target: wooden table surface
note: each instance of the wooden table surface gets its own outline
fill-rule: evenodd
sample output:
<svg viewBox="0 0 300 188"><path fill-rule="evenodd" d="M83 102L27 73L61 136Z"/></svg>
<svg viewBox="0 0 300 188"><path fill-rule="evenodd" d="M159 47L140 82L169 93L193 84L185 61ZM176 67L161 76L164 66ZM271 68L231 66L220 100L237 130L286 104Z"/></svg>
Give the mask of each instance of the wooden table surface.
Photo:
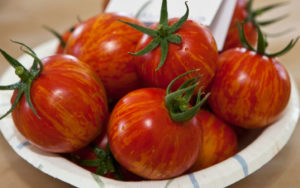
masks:
<svg viewBox="0 0 300 188"><path fill-rule="evenodd" d="M31 46L35 46L53 38L53 36L42 28L42 25L46 25L56 29L57 31L62 32L68 28L72 24L77 22L77 17L84 19L88 18L102 11L102 0L89 0L85 1L79 0L59 0L54 1L42 0L37 1L33 0L22 1L18 0L0 0L0 48L4 49L16 58L22 54L18 47L10 42L10 39L21 41ZM300 128L296 129L286 146L268 163L260 169L246 178L232 185L231 187L299 187L300 181L299 175L300 173ZM43 188L52 187L62 188L71 186L59 180L53 178L43 173L26 162L13 151L1 134L0 139L0 187L8 187L37 188L43 186ZM292 31L286 34L276 38L270 38L270 46L269 51L275 51L280 49L289 42L290 39L300 35L300 0L289 0L290 3L283 7L270 12L261 18L270 18L278 16L288 12L289 16L285 20L264 29L269 33L274 33L282 31L286 29L292 29ZM299 60L300 54L300 42L287 55L280 57L280 61L284 64L296 81L298 89L300 87L300 64ZM276 2L288 1L286 0L254 0L254 6L258 7ZM0 76L8 66L4 59L0 56Z"/></svg>

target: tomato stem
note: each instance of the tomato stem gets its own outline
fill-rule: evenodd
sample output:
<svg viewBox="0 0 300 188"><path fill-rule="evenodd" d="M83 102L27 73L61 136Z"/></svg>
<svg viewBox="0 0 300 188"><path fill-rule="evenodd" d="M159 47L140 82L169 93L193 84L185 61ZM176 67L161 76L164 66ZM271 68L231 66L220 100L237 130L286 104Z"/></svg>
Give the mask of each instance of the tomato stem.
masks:
<svg viewBox="0 0 300 188"><path fill-rule="evenodd" d="M0 90L16 90L17 94L12 106L11 107L5 114L0 117L0 119L4 118L5 117L11 112L12 112L21 98L23 94L25 94L25 98L28 104L36 116L39 117L32 103L30 95L30 89L33 82L39 75L42 71L43 69L43 65L41 61L32 49L26 45L20 42L14 41L11 42L19 44L22 46L20 47L25 47L26 49L21 48L22 51L27 54L33 57L34 61L30 71L29 71L17 60L4 51L5 50L0 49L0 52L10 65L15 68L15 74L20 77L20 81L14 84L5 86L0 86Z"/></svg>
<svg viewBox="0 0 300 188"><path fill-rule="evenodd" d="M97 157L96 159L88 159L86 160L82 159L78 156L73 153L71 155L74 161L83 166L90 167L97 167L96 174L101 175L106 175L110 173L113 173L116 179L123 180L124 180L124 178L119 168L119 164L118 163L114 158L111 152L109 145L107 143L106 150L100 148L91 142L89 145L93 150L93 151Z"/></svg>
<svg viewBox="0 0 300 188"><path fill-rule="evenodd" d="M43 26L43 28L44 28L51 33L59 40L60 44L64 49L66 45L66 43L63 39L61 34L60 34L55 30L47 26ZM75 29L72 27L71 26L70 31Z"/></svg>
<svg viewBox="0 0 300 188"><path fill-rule="evenodd" d="M258 39L257 48L255 49L250 45L245 35L244 27L244 23L238 23L239 34L240 40L244 47L249 50L251 51L255 51L257 53L271 58L280 56L285 54L293 48L299 39L299 35L296 39L292 39L287 46L283 49L277 52L273 53L266 53L266 49L268 45L268 43L258 24L255 24L255 26L258 32Z"/></svg>
<svg viewBox="0 0 300 188"><path fill-rule="evenodd" d="M174 34L177 30L181 28L188 18L189 12L189 8L187 4L187 2L185 2L186 10L185 14L175 23L170 26L168 24L167 0L163 0L162 2L160 18L159 24L156 29L156 30L145 27L135 24L130 23L122 20L118 20L141 32L150 36L154 38L145 48L135 53L128 52L132 55L139 56L141 56L151 51L160 45L161 49L161 56L159 64L157 68L156 67L156 71L160 69L163 65L166 59L167 59L169 42L170 43L180 44L182 40L181 36L177 35L179 34Z"/></svg>
<svg viewBox="0 0 300 188"><path fill-rule="evenodd" d="M194 78L192 78L184 82L176 91L172 92L171 93L171 89L174 83L179 79L186 75L194 72L199 70L194 70L187 72L177 77L173 80L171 82L168 86L166 90L167 96L166 94L165 100L166 106L169 111L172 120L178 122L185 122L191 120L199 111L201 107L206 100L210 94L206 94L201 100L201 98L203 94L200 88L197 95L196 102L194 106L190 107L190 102L192 95L193 95L196 88L199 84L198 82L197 82L200 77L199 76Z"/></svg>
<svg viewBox="0 0 300 188"><path fill-rule="evenodd" d="M284 15L274 19L263 21L257 21L256 18L258 16L260 16L269 11L287 4L287 2L281 2L273 4L261 8L255 9L257 10L252 10L253 0L248 0L246 8L248 16L247 16L243 22L250 22L254 24L254 25L257 24L261 26L264 26L269 25L273 23L277 22L285 18L286 18L287 15Z"/></svg>

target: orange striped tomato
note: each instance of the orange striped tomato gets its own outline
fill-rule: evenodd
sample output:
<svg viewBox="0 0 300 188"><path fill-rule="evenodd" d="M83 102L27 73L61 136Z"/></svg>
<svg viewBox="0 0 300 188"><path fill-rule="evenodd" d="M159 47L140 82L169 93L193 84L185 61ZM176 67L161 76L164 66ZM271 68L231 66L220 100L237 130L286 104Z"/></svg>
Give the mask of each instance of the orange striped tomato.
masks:
<svg viewBox="0 0 300 188"><path fill-rule="evenodd" d="M153 87L166 88L171 81L179 75L191 70L200 69L197 72L190 74L180 81L175 83L174 88L176 88L185 81L198 75L201 75L200 82L202 87L206 88L211 81L215 74L218 55L217 47L213 36L208 28L191 20L187 20L179 30L174 33L179 35L183 38L181 44L169 43L168 55L166 60L163 65L159 70L155 70L158 66L161 56L161 48L160 46L142 56L136 56L136 65L138 73L142 79L146 82L146 84ZM145 34L139 43L136 51L139 51L147 46L153 38ZM169 25L171 25L178 21L178 17L173 19L169 19ZM149 27L154 29L159 24L155 24Z"/></svg>
<svg viewBox="0 0 300 188"><path fill-rule="evenodd" d="M225 41L224 45L223 50L224 51L228 49L238 47L242 47L242 45L239 38L239 33L237 24L240 22L244 21L248 16L247 6L248 0L237 0L234 12ZM255 45L257 41L257 31L254 25L251 21L247 21L244 26L245 34L248 40L251 45Z"/></svg>
<svg viewBox="0 0 300 188"><path fill-rule="evenodd" d="M57 55L48 57L42 59L44 66L43 70L37 79L33 83L31 89L31 98L35 109L39 117L34 114L23 96L12 113L13 120L20 133L35 145L43 150L53 152L71 152L79 149L85 146L93 140L96 136L100 134L105 124L108 117L108 112L107 101L105 91L101 82L90 70L90 69L76 58L68 55ZM16 96L16 90L12 98L12 104Z"/></svg>
<svg viewBox="0 0 300 188"><path fill-rule="evenodd" d="M142 35L141 33L117 20L118 19L126 20L135 23L142 24L134 18L125 17L110 13L104 13L91 18L79 24L70 37L67 43L65 51L67 53L75 56L90 66L103 83L107 92L108 98L113 100L118 99L130 91L136 89L140 86L140 82L136 72L136 69L133 61L134 57L127 52L130 51L134 51L138 42Z"/></svg>
<svg viewBox="0 0 300 188"><path fill-rule="evenodd" d="M122 98L116 105L110 117L108 128L108 139L111 150L114 156L119 163L130 171L142 177L149 179L163 179L175 177L181 174L191 167L195 161L202 143L202 131L199 119L197 115L187 122L176 122L172 120L166 107L165 101L166 91L158 88L145 88L131 92Z"/></svg>
<svg viewBox="0 0 300 188"><path fill-rule="evenodd" d="M213 114L202 109L199 113L199 120L202 126L203 134L203 141L197 160L189 170L188 172L198 171L202 169L206 168L222 161L236 154L238 148L236 147L238 146L236 134L234 130L220 119Z"/></svg>
<svg viewBox="0 0 300 188"><path fill-rule="evenodd" d="M211 96L208 98L210 106L217 115L227 122L239 126L247 128L254 128L263 127L277 120L279 116L286 106L290 97L291 87L289 75L284 67L275 59L260 55L255 52L249 51L243 48L237 48L228 50L221 54L219 60L220 67L215 77L211 87Z"/></svg>

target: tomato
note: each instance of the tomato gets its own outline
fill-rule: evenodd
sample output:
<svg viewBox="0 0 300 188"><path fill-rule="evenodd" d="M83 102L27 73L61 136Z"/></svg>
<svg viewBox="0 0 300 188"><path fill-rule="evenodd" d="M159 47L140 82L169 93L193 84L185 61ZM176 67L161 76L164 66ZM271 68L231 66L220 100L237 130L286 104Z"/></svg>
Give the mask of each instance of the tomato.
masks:
<svg viewBox="0 0 300 188"><path fill-rule="evenodd" d="M238 47L242 47L242 45L240 41L239 36L237 24L240 22L244 21L249 15L248 11L247 10L247 6L248 0L237 0L235 8L231 22L229 28L225 41L223 49L224 51L228 49ZM257 31L252 21L247 21L244 27L245 31L245 34L248 40L251 45L255 45L257 41Z"/></svg>
<svg viewBox="0 0 300 188"><path fill-rule="evenodd" d="M181 74L190 70L199 69L199 72L192 74L176 84L178 86L188 79L197 75L201 75L200 83L205 89L215 75L218 52L214 38L209 30L203 25L201 25L191 20L187 20L183 25L176 33L182 37L182 44L169 44L169 49L168 56L164 64L160 69L156 71L160 61L161 53L161 47L158 47L144 55L136 57L136 65L139 76L150 86L155 87L164 88L176 77ZM148 45L153 38L145 34L138 44L137 51L141 50ZM179 20L175 18L169 20L169 25L175 24L174 23ZM150 26L152 28L156 28L157 24Z"/></svg>
<svg viewBox="0 0 300 188"><path fill-rule="evenodd" d="M159 47L148 53L142 56L136 56L136 65L139 76L150 86L155 87L164 88L176 77L181 74L190 70L199 69L199 71L193 75L189 75L192 77L196 75L201 75L201 86L205 88L211 81L215 74L218 53L215 41L211 33L206 27L191 20L188 20L176 33L182 37L182 44L169 44L169 54L163 66L158 71L154 71L158 66L161 55L161 49ZM144 35L137 47L137 51L148 45L152 38L147 35ZM170 19L169 24L170 26L179 19ZM177 87L189 78L188 77L177 83ZM158 24L150 26L152 28L156 28Z"/></svg>
<svg viewBox="0 0 300 188"><path fill-rule="evenodd" d="M213 114L207 111L201 110L198 115L201 126L202 124L203 136L203 141L198 157L196 161L193 165L187 172L192 172L200 170L208 167L218 163L232 156L237 153L237 149L238 144L236 135L234 130L220 119Z"/></svg>
<svg viewBox="0 0 300 188"><path fill-rule="evenodd" d="M285 68L276 59L261 55L243 48L229 49L220 55L220 68L214 79L211 89L211 95L209 99L208 98L210 106L216 114L227 122L236 125L247 128L256 128L265 126L277 120L289 101L291 87L289 75Z"/></svg>
<svg viewBox="0 0 300 188"><path fill-rule="evenodd" d="M200 120L194 116L191 120L184 122L176 122L171 119L165 102L166 90L157 88L146 88L133 91L124 96L116 105L111 114L108 127L108 139L111 150L117 161L128 170L142 177L149 179L163 179L175 177L181 174L193 165L195 161L202 143L202 130L200 124Z"/></svg>
<svg viewBox="0 0 300 188"><path fill-rule="evenodd" d="M106 95L104 88L100 80L93 74L89 68L76 58L68 55L56 55L44 58L40 61L44 64L41 74L33 81L30 91L31 100L36 113L31 108L26 98L26 90L12 112L12 117L16 127L23 136L36 146L45 151L62 153L63 152L71 152L79 149L85 146L92 141L95 137L99 135L107 121L108 111ZM20 90L15 90L11 101L13 104Z"/></svg>
<svg viewBox="0 0 300 188"><path fill-rule="evenodd" d="M144 34L138 44L136 51L133 55L137 56L135 60L137 69L139 75L147 85L151 87L166 88L171 81L178 76L188 71L198 69L199 71L193 73L179 81L175 84L175 88L177 87L187 80L198 75L201 75L200 82L201 88L206 88L214 76L217 67L216 65L218 54L216 43L211 31L203 25L199 24L192 20L188 20L189 10L187 3L186 4L186 13L180 18L168 19L167 6L167 2L164 0L162 4L160 22L154 24L147 28L123 21L123 22L144 33Z"/></svg>
<svg viewBox="0 0 300 188"><path fill-rule="evenodd" d="M284 3L277 3L269 5L259 8L255 10L252 9L253 0L237 0L234 12L231 21L224 45L223 50L224 51L231 48L239 47L243 47L242 43L240 42L238 25L236 25L240 22L244 22L244 29L246 37L250 45L255 45L257 43L258 37L258 32L255 26L255 25L264 26L270 25L283 19L287 16L286 15L280 16L279 17L268 20L263 21L259 21L258 22L257 17L262 15L267 12L274 9L275 8L284 5Z"/></svg>
<svg viewBox="0 0 300 188"><path fill-rule="evenodd" d="M112 100L115 100L132 90L137 89L140 85L140 81L138 77L134 63L134 57L127 53L129 51L133 51L136 47L138 41L142 35L142 34L126 25L123 24L117 20L122 19L141 24L140 22L133 18L126 17L110 13L104 13L91 18L81 23L72 34L67 42L65 52L75 56L90 66L96 74L102 81L107 92L108 98Z"/></svg>

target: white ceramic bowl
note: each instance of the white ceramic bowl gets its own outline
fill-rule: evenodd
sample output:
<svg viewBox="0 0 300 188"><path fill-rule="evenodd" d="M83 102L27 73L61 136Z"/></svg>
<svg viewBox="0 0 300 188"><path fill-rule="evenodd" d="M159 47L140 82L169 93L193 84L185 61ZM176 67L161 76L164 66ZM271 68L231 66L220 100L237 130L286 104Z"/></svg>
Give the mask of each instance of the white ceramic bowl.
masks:
<svg viewBox="0 0 300 188"><path fill-rule="evenodd" d="M77 187L118 187L122 188L129 187L135 188L140 187L146 188L175 187L195 188L202 187L225 187L244 178L255 171L260 168L275 156L283 147L289 139L297 123L299 115L299 95L293 79L291 76L292 85L292 89L290 101L281 118L276 122L270 126L262 130L256 131L252 131L242 140L242 144L238 153L234 156L220 163L200 171L168 180L154 181L126 182L117 181L96 175L55 154L44 152L31 145L17 130L14 125L10 115L0 121L0 128L3 135L15 152L32 165L47 174ZM57 40L52 40L41 45L34 49L40 58L53 54L56 48ZM0 91L0 114L4 114L10 107L10 103L11 91ZM0 85L10 84L19 80L14 74L14 70L10 67L0 78ZM25 55L18 59L28 68L32 63L32 60L29 56Z"/></svg>

